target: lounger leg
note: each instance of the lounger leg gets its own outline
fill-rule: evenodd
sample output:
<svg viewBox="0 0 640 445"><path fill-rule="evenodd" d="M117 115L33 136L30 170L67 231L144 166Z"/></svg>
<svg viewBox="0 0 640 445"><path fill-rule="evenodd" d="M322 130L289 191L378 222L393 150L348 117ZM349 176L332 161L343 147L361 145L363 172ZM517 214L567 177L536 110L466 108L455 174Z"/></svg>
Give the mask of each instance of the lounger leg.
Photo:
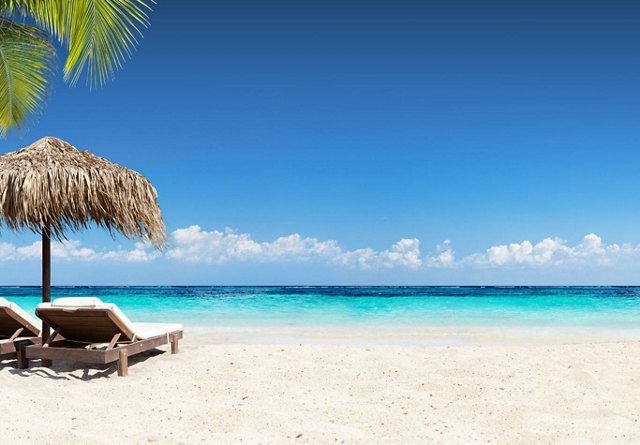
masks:
<svg viewBox="0 0 640 445"><path fill-rule="evenodd" d="M178 335L174 334L172 335L171 336L171 353L173 354L177 354L178 352Z"/></svg>
<svg viewBox="0 0 640 445"><path fill-rule="evenodd" d="M31 341L16 341L15 344L18 366L19 369L27 369L29 366L29 361L26 355L26 349L25 351L26 346L33 344Z"/></svg>
<svg viewBox="0 0 640 445"><path fill-rule="evenodd" d="M119 351L118 370L118 376L125 377L128 375L128 358L127 351L124 349Z"/></svg>
<svg viewBox="0 0 640 445"><path fill-rule="evenodd" d="M52 342L54 341L58 334L60 330L60 327L57 327L51 334L44 342L42 346L45 347L49 347ZM52 365L52 361L48 359L42 359L41 362L41 366L46 367L51 367Z"/></svg>

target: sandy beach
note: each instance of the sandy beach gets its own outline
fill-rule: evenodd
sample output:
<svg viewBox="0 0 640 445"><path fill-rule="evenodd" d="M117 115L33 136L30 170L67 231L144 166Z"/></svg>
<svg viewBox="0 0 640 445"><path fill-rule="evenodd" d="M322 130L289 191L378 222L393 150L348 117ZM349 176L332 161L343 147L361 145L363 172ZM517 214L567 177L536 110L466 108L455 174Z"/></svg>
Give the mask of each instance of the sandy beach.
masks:
<svg viewBox="0 0 640 445"><path fill-rule="evenodd" d="M5 406L2 418L4 441L28 443L365 443L637 443L640 439L640 341L592 341L588 343L558 341L554 344L478 345L435 346L344 344L216 344L210 335L188 335L177 356L160 351L131 360L130 377L118 378L114 367L73 368L58 362L50 369L40 367L36 361L29 370L16 370L14 361L5 358L0 365L0 380Z"/></svg>
<svg viewBox="0 0 640 445"><path fill-rule="evenodd" d="M0 357L0 445L187 444L381 444L640 444L640 124L640 1L316 1L0 0L0 352L15 351Z"/></svg>

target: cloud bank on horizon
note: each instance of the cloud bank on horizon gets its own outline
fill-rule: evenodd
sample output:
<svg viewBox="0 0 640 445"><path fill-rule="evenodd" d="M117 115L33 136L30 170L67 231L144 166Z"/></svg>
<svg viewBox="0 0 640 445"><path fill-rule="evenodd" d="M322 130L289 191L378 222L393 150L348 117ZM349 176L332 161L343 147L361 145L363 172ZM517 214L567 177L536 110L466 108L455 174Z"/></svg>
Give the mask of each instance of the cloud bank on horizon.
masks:
<svg viewBox="0 0 640 445"><path fill-rule="evenodd" d="M367 248L344 250L335 239L322 241L316 238L304 237L296 233L269 241L258 242L248 233L239 233L231 229L205 231L198 224L172 231L168 249L164 252L155 251L147 244L140 242L135 243L132 249L118 248L114 250L101 251L85 246L77 240L52 243L52 256L58 260L91 262L106 261L115 262L146 263L164 259L168 261L217 265L238 262L254 262L258 263L319 261L336 266L364 270L378 270L401 269L416 271L427 268L537 268L579 265L614 266L623 263L640 262L640 245L626 244L604 244L600 236L593 233L585 235L580 243L572 246L562 239L548 237L534 244L530 240L489 247L483 252L457 258L450 240L446 240L431 251L422 255L420 239L414 238L403 238L384 251ZM41 243L37 241L24 246L0 242L0 262L40 260Z"/></svg>

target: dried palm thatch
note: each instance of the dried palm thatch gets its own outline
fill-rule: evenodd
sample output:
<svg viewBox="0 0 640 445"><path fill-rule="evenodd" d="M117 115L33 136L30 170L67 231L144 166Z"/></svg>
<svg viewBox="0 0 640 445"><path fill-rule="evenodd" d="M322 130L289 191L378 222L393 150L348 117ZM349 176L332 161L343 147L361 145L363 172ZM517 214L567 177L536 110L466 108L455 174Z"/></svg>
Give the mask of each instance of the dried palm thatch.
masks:
<svg viewBox="0 0 640 445"><path fill-rule="evenodd" d="M80 151L65 141L51 137L45 137L20 150L0 156L0 229L4 224L12 230L27 229L40 234L50 231L51 235L60 240L66 239L68 232L87 228L92 222L112 233L119 232L128 238L140 238L150 241L156 248L163 248L166 237L166 231L158 204L156 190L144 176L86 151Z"/></svg>

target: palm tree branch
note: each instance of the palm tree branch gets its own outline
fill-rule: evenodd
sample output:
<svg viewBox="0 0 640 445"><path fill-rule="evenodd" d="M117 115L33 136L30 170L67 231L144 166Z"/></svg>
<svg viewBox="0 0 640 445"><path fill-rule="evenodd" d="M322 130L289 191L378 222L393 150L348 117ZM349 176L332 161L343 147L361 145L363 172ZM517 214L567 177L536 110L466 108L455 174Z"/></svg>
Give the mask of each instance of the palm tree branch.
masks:
<svg viewBox="0 0 640 445"><path fill-rule="evenodd" d="M141 35L141 28L149 25L148 13L152 0L58 0L64 3L65 20L69 35L69 52L64 69L65 80L75 85L85 70L88 82L92 86L102 85L109 79L114 77L115 73L129 57L138 43L137 38Z"/></svg>
<svg viewBox="0 0 640 445"><path fill-rule="evenodd" d="M38 25L53 35L69 51L64 68L64 79L74 86L85 73L90 86L100 86L113 77L131 55L138 43L138 37L142 36L141 29L149 25L148 13L156 0L0 0L0 10L10 14L30 15Z"/></svg>
<svg viewBox="0 0 640 445"><path fill-rule="evenodd" d="M1 19L0 24L0 136L4 136L9 129L23 126L29 116L41 110L55 62L55 49L41 30L35 27Z"/></svg>

